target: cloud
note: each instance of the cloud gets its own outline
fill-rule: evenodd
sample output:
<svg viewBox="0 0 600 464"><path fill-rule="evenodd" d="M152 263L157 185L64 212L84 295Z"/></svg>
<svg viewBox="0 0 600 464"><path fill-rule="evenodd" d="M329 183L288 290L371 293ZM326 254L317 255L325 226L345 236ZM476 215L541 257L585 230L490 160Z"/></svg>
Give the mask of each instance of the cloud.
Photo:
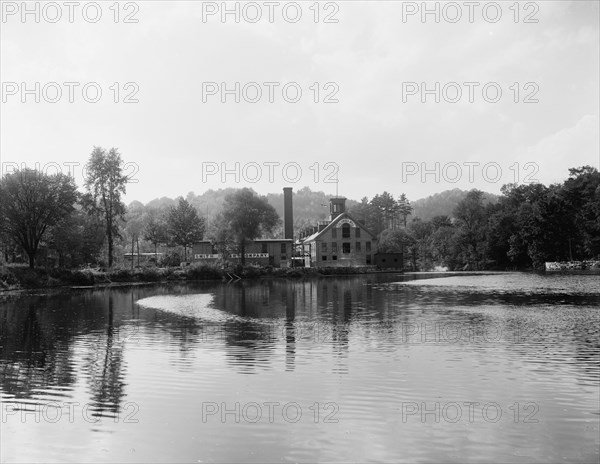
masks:
<svg viewBox="0 0 600 464"><path fill-rule="evenodd" d="M520 160L535 162L540 166L540 180L545 183L560 182L566 178L568 168L589 165L600 167L600 118L596 115L585 115L572 126L560 130L539 140L535 145L527 147L519 158Z"/></svg>

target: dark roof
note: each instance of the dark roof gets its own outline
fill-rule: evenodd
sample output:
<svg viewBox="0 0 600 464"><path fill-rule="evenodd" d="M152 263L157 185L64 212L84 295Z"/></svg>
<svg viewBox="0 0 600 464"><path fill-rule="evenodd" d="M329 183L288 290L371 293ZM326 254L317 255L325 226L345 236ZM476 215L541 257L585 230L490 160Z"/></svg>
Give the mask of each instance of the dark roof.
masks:
<svg viewBox="0 0 600 464"><path fill-rule="evenodd" d="M251 241L258 242L293 242L293 240L291 239L256 239Z"/></svg>
<svg viewBox="0 0 600 464"><path fill-rule="evenodd" d="M253 240L248 241L250 242L293 242L293 240L291 239L257 239ZM196 244L211 244L213 243L209 240L202 240L194 242L194 246Z"/></svg>

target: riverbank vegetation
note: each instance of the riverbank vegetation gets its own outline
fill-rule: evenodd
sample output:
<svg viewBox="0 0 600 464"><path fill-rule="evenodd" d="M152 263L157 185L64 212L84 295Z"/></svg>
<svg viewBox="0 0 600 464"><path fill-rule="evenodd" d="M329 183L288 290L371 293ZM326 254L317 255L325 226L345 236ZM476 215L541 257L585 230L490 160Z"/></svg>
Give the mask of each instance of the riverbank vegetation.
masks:
<svg viewBox="0 0 600 464"><path fill-rule="evenodd" d="M447 215L438 215L429 220L415 218L405 227L387 227L379 232L379 251L384 252L404 251L406 260L405 268L423 271L442 268L450 270L543 270L545 262L595 260L600 257L600 173L592 166L570 169L568 179L561 183L548 186L538 183L504 185L501 190L502 195L490 202L482 191L473 190ZM365 218L367 226L376 229L396 214L392 200L388 202L388 208L378 211L374 204L365 200L352 211L356 216Z"/></svg>
<svg viewBox="0 0 600 464"><path fill-rule="evenodd" d="M57 268L36 268L32 269L25 265L9 265L0 267L0 291L5 291L67 287L85 287L124 284L125 283L143 283L209 280L234 281L242 279L267 277L282 278L308 278L335 275L352 275L372 272L373 268L274 268L269 266L245 265L229 266L224 263L195 263L183 268L170 267L166 268L150 267L131 269L120 268L107 271L95 269L85 269L73 270Z"/></svg>

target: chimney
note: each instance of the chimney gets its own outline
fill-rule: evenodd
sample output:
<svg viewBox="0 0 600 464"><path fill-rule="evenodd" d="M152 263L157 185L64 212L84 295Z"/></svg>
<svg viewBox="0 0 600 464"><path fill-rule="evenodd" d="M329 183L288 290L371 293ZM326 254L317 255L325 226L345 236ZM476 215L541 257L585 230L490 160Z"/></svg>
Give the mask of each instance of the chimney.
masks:
<svg viewBox="0 0 600 464"><path fill-rule="evenodd" d="M345 212L345 205L346 197L336 197L330 199L330 221L333 221L336 217Z"/></svg>
<svg viewBox="0 0 600 464"><path fill-rule="evenodd" d="M291 186L283 188L284 194L284 239L293 239L293 213L292 190Z"/></svg>

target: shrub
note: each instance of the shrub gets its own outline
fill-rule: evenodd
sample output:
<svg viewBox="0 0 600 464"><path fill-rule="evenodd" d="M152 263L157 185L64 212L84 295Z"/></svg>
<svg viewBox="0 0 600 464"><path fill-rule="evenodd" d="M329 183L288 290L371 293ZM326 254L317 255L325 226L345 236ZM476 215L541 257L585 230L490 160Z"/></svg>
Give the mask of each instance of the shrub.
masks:
<svg viewBox="0 0 600 464"><path fill-rule="evenodd" d="M174 252L175 253L169 253L164 256L160 261L160 267L179 267L181 264L181 258L179 254Z"/></svg>
<svg viewBox="0 0 600 464"><path fill-rule="evenodd" d="M200 263L193 263L188 267L184 271L183 277L191 280L212 279L221 279L225 274L222 264L218 263L198 262Z"/></svg>

